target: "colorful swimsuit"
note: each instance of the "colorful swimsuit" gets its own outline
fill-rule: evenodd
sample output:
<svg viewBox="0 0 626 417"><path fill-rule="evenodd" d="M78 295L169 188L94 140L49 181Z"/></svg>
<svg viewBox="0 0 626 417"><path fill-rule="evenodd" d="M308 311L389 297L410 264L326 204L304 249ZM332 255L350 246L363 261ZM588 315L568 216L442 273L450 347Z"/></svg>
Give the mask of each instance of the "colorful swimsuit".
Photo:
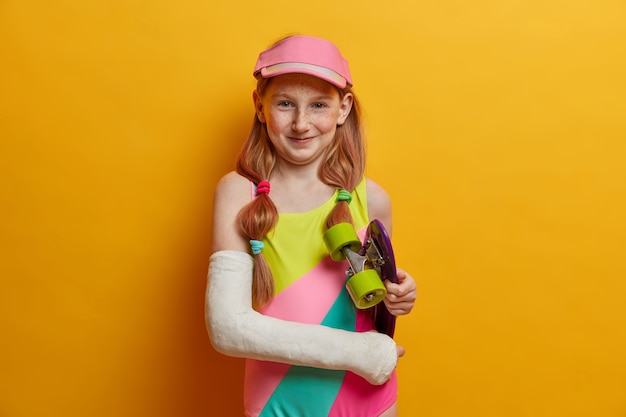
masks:
<svg viewBox="0 0 626 417"><path fill-rule="evenodd" d="M264 240L263 252L273 273L276 287L274 300L261 310L263 314L291 321L325 325L330 327L359 332L372 330L374 326L368 311L355 308L345 288L345 278L346 262L335 262L331 260L323 241L323 227L326 217L334 205L337 193L322 206L307 212L294 214L280 214L278 224ZM396 402L397 395L397 382L395 373L385 385L374 386L352 372L320 369L247 359L244 388L244 404L246 417L377 417ZM356 228L362 238L368 223L365 179L363 179L352 194L351 211Z"/></svg>

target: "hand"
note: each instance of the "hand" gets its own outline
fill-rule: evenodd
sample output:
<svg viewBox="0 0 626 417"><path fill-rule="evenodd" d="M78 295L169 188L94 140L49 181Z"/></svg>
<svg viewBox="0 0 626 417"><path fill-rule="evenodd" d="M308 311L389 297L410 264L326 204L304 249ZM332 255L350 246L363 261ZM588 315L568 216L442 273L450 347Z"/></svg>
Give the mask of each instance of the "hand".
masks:
<svg viewBox="0 0 626 417"><path fill-rule="evenodd" d="M413 308L417 295L416 284L413 278L404 270L397 268L397 272L398 284L385 279L384 284L387 290L387 295L384 301L385 305L391 314L395 315L395 316L408 314Z"/></svg>
<svg viewBox="0 0 626 417"><path fill-rule="evenodd" d="M396 345L396 350L399 358L405 355L406 352L404 347Z"/></svg>

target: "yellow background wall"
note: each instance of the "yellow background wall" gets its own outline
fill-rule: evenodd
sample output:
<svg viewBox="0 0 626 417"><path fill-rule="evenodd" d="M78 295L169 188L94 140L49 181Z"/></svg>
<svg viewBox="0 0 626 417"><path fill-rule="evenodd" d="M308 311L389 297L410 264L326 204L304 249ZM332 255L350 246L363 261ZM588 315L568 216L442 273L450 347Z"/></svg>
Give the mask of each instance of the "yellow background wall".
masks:
<svg viewBox="0 0 626 417"><path fill-rule="evenodd" d="M412 315L399 319L397 339L409 351L399 366L401 416L456 417L526 416L603 417L626 415L626 264L623 259L626 247L626 105L626 4L620 0L438 1L251 2L80 0L5 0L0 3L0 278L0 416L209 416L240 416L243 363L212 352L204 327L202 302L210 243L211 196L217 179L230 168L252 119L252 68L258 52L286 33L298 32L334 39L350 61L357 91L366 110L369 145L369 175L385 186L394 199L394 242L399 263L415 275L421 293Z"/></svg>

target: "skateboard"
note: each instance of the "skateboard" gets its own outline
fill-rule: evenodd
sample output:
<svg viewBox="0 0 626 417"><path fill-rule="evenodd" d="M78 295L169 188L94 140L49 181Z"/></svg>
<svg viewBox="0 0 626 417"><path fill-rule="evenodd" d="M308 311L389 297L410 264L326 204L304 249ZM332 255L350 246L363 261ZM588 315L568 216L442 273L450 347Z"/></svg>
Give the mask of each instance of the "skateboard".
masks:
<svg viewBox="0 0 626 417"><path fill-rule="evenodd" d="M355 305L359 309L371 309L373 318L378 331L393 337L396 319L387 309L382 301L387 294L383 281L388 280L397 284L396 264L390 239L386 230L380 221L376 219L368 224L363 243L359 239L351 223L340 223L329 228L324 235L324 240L332 259L336 261L347 260L349 265L347 272L346 288Z"/></svg>

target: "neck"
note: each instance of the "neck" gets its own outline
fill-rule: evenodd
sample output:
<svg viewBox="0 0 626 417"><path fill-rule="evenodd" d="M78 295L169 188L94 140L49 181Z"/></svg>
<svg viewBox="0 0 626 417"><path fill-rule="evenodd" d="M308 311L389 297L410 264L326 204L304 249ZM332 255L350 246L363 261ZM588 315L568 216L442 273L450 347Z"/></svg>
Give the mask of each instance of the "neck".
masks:
<svg viewBox="0 0 626 417"><path fill-rule="evenodd" d="M319 164L294 165L282 161L277 163L271 175L270 181L275 182L277 181L282 182L296 183L301 184L321 182L318 176Z"/></svg>
<svg viewBox="0 0 626 417"><path fill-rule="evenodd" d="M318 176L317 167L309 165L303 166L291 166L286 167L284 164L276 167L271 176L270 181L272 189L271 197L280 213L291 212L303 212L319 206L329 199L335 191L335 187L323 183Z"/></svg>

